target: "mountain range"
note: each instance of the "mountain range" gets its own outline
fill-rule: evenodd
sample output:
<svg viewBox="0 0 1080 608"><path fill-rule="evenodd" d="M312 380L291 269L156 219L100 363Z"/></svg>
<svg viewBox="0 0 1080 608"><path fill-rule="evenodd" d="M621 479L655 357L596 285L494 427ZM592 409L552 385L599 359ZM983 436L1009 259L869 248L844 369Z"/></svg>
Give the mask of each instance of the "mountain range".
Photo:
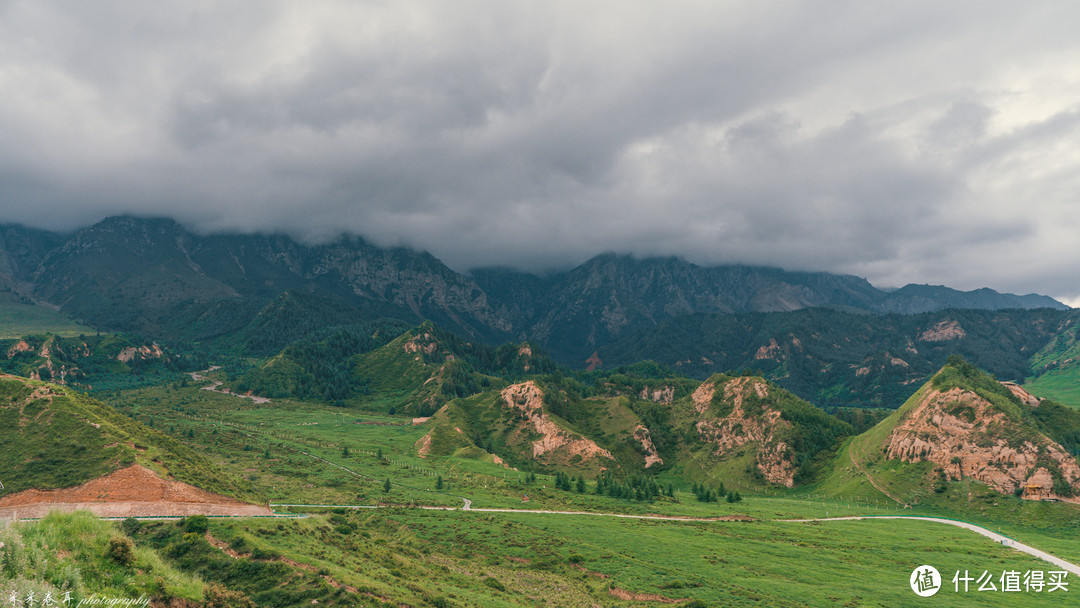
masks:
<svg viewBox="0 0 1080 608"><path fill-rule="evenodd" d="M504 268L487 268L457 273L430 254L399 247L380 248L355 235L322 244L305 244L281 234L195 234L171 219L119 216L72 233L58 233L10 225L0 227L0 290L10 298L55 308L94 327L188 341L230 338L265 356L318 328L393 318L411 323L429 319L463 336L492 343L509 340L531 340L565 363L583 367L595 351L636 330L645 330L687 315L780 312L822 307L856 314L923 313L951 308L1004 309L1069 308L1048 296L1002 294L986 288L966 293L942 286L913 285L882 291L860 277L737 265L703 267L675 257L639 259L618 254L602 254L572 269L543 276Z"/></svg>

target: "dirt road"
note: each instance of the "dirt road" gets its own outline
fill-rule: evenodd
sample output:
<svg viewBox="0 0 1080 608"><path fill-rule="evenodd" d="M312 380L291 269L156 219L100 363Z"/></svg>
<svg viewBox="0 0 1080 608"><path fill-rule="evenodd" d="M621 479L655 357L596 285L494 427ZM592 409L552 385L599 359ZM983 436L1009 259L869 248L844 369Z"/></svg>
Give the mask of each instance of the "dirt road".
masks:
<svg viewBox="0 0 1080 608"><path fill-rule="evenodd" d="M1056 557L1050 554L977 525L961 521L941 518L914 516L884 516L859 516L817 519L785 520L793 523L805 522L849 521L889 519L899 519L927 521L955 526L969 530L1009 547L1028 554L1052 564L1064 570L1080 576L1080 566Z"/></svg>

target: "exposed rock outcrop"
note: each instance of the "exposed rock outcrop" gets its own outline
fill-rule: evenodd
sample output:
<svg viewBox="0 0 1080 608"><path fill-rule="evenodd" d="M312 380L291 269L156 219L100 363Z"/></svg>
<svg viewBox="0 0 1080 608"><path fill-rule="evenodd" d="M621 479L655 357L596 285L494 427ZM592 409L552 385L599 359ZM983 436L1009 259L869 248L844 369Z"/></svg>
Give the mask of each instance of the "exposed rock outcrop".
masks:
<svg viewBox="0 0 1080 608"><path fill-rule="evenodd" d="M923 332L919 337L919 341L930 342L941 342L964 338L967 334L957 321L952 320L938 322L932 327Z"/></svg>
<svg viewBox="0 0 1080 608"><path fill-rule="evenodd" d="M716 387L714 383L710 382L705 382L699 386L691 396L696 411L700 414L705 412L714 398Z"/></svg>
<svg viewBox="0 0 1080 608"><path fill-rule="evenodd" d="M715 455L724 455L751 443L756 443L755 462L758 470L769 482L793 487L796 469L792 461L792 451L785 441L779 439L780 429L789 429L792 425L781 417L781 412L762 402L768 395L769 388L762 380L755 378L736 378L724 383L723 404L730 407L730 412L721 417L701 419L695 425L701 439L713 446ZM693 393L693 401L698 412L704 414L715 396L716 385L708 381ZM750 398L756 402L753 407L754 411L748 411Z"/></svg>
<svg viewBox="0 0 1080 608"><path fill-rule="evenodd" d="M438 342L431 333L426 332L403 343L402 347L405 353L417 353L432 354L436 352L439 346Z"/></svg>
<svg viewBox="0 0 1080 608"><path fill-rule="evenodd" d="M519 412L525 419L524 426L513 433L517 436L529 430L540 437L532 441L532 457L537 458L558 452L560 459L570 459L577 455L584 461L599 458L614 459L610 452L598 446L595 442L576 434L563 429L543 410L543 392L533 381L512 385L503 390L501 394L505 406Z"/></svg>
<svg viewBox="0 0 1080 608"><path fill-rule="evenodd" d="M634 430L633 435L634 439L639 442L645 454L645 468L649 468L655 464L663 464L663 460L660 457L652 441L651 435L648 429L644 425L638 424Z"/></svg>
<svg viewBox="0 0 1080 608"><path fill-rule="evenodd" d="M930 390L896 426L883 447L886 457L907 462L932 462L940 466L950 480L969 478L977 480L1003 493L1021 492L1025 497L1052 498L1080 502L1076 497L1060 495L1064 484L1080 494L1080 467L1075 459L1059 445L1033 428L1013 419L988 400L974 392L957 387L946 391Z"/></svg>
<svg viewBox="0 0 1080 608"><path fill-rule="evenodd" d="M1030 393L1018 384L1011 382L1002 382L1001 384L1004 386L1015 396L1022 402L1031 407L1038 407L1041 401L1041 399Z"/></svg>
<svg viewBox="0 0 1080 608"><path fill-rule="evenodd" d="M671 404L674 400L675 390L675 386L665 386L651 389L647 387L642 389L639 394L639 398L654 401L652 402L663 404Z"/></svg>
<svg viewBox="0 0 1080 608"><path fill-rule="evenodd" d="M144 360L155 358L159 359L163 357L164 353L158 345L154 344L149 346L133 347L127 347L121 350L116 357L117 360L124 363L128 363L137 357Z"/></svg>

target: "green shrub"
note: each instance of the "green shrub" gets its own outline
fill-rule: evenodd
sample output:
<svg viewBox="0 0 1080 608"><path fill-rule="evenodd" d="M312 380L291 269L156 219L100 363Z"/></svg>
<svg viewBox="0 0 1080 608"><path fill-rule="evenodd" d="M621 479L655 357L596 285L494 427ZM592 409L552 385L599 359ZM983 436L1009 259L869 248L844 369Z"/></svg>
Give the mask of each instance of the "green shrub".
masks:
<svg viewBox="0 0 1080 608"><path fill-rule="evenodd" d="M184 524L184 528L186 532L198 534L205 534L209 527L209 521L207 517L203 515L196 515L186 518Z"/></svg>
<svg viewBox="0 0 1080 608"><path fill-rule="evenodd" d="M129 517L121 521L121 529L129 536L134 536L141 529L142 525L140 521L131 517Z"/></svg>
<svg viewBox="0 0 1080 608"><path fill-rule="evenodd" d="M255 548L251 554L251 558L255 560L272 561L281 557L281 553L271 550L266 550Z"/></svg>
<svg viewBox="0 0 1080 608"><path fill-rule="evenodd" d="M256 603L244 593L227 589L219 585L211 584L206 587L205 594L206 600L203 606L206 608L257 608Z"/></svg>
<svg viewBox="0 0 1080 608"><path fill-rule="evenodd" d="M125 537L113 537L108 542L106 550L106 556L119 565L127 567L132 565L135 559L134 550L134 546L131 540Z"/></svg>

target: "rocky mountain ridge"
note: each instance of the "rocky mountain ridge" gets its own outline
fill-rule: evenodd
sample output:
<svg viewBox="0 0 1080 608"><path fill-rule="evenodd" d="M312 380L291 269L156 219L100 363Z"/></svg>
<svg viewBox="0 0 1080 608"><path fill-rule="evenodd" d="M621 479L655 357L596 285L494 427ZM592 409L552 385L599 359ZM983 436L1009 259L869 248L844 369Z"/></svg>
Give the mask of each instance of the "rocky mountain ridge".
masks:
<svg viewBox="0 0 1080 608"><path fill-rule="evenodd" d="M669 319L695 314L789 311L818 307L866 313L927 311L953 306L989 309L1008 308L1067 307L1045 296L1016 296L985 290L964 293L942 287L910 286L891 292L881 291L859 277L735 265L704 267L676 258L639 259L613 254L600 255L568 271L542 276L505 269L479 269L467 274L454 271L429 254L402 248L380 248L355 235L318 245L302 244L285 235L237 234L196 235L170 219L112 217L68 235L14 226L0 227L0 289L60 310L103 330L139 331L149 335L195 340L242 330L267 305L287 293L312 296L301 312L317 323L339 324L351 319L393 318L413 322L429 318L464 336L495 342L511 339L535 341L560 359L581 365L595 350L634 329L653 327Z"/></svg>

